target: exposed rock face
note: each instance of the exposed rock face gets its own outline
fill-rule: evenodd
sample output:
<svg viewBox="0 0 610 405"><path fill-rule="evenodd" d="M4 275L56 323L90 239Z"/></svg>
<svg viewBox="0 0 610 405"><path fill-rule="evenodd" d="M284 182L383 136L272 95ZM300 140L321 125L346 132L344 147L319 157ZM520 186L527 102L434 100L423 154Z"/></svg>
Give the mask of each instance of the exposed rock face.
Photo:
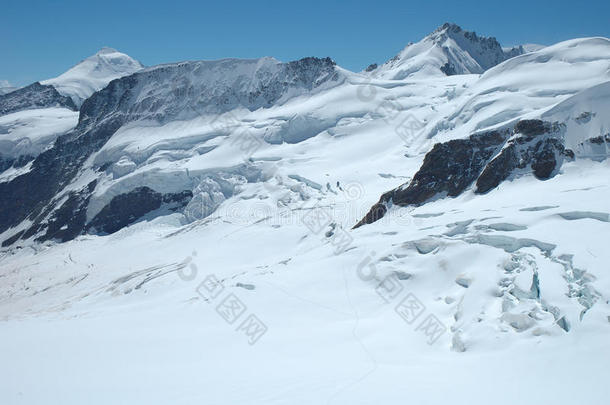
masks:
<svg viewBox="0 0 610 405"><path fill-rule="evenodd" d="M201 115L222 113L238 108L253 110L270 107L284 100L313 90L325 84L338 84L341 76L335 68L335 63L329 58L309 58L283 63L271 58L248 60L227 59L216 61L185 62L145 69L134 74L114 81L101 91L103 97L91 97L84 102L81 109L81 118L94 116L99 113L106 114L112 111L122 112L128 121L148 119L164 122L177 118L190 118Z"/></svg>
<svg viewBox="0 0 610 405"><path fill-rule="evenodd" d="M436 144L433 148L425 157L422 165L409 184L403 185L382 195L380 200L362 220L358 223L356 227L376 221L384 215L387 209L385 205L390 203L402 206L419 205L439 196L456 196L462 193L479 175L489 160L498 152L509 136L508 132L489 132L481 134L472 135L468 139L454 140L444 143Z"/></svg>
<svg viewBox="0 0 610 405"><path fill-rule="evenodd" d="M159 209L164 205L169 210L176 210L184 207L193 195L189 189L181 193L177 193L161 194L147 187L141 187L131 191L131 192L119 195L113 198L111 202L100 211L87 226L87 230L92 230L98 233L107 234L113 233L135 222L147 213Z"/></svg>
<svg viewBox="0 0 610 405"><path fill-rule="evenodd" d="M609 143L610 143L610 134L606 134L605 136L601 136L601 135L596 137L590 138L587 140L588 142L593 144L602 145L604 142Z"/></svg>
<svg viewBox="0 0 610 405"><path fill-rule="evenodd" d="M34 160L34 157L27 155L22 155L16 158L10 158L4 157L0 155L0 173L12 167L19 168L23 167L33 160Z"/></svg>
<svg viewBox="0 0 610 405"><path fill-rule="evenodd" d="M561 138L563 128L560 124L546 122L539 120L525 120L517 123L513 130L495 131L472 135L466 139L453 140L435 145L431 151L425 156L423 164L410 183L401 186L382 195L378 203L373 206L369 212L355 227L374 222L385 215L389 204L395 204L400 206L419 205L444 196L457 197L476 181L475 193L485 193L491 190L510 177L528 169L540 180L551 178L557 171L568 153L564 148Z"/></svg>
<svg viewBox="0 0 610 405"><path fill-rule="evenodd" d="M529 167L537 179L544 180L553 176L562 164L564 156L569 156L560 139L561 126L538 120L525 120L517 123L514 129L515 135L510 139L502 150L486 167L477 180L475 192L480 193L485 193L496 187L518 170L525 170Z"/></svg>
<svg viewBox="0 0 610 405"><path fill-rule="evenodd" d="M448 62L442 66L440 68L443 73L448 76L452 76L457 74L457 72L455 68L451 63Z"/></svg>
<svg viewBox="0 0 610 405"><path fill-rule="evenodd" d="M42 85L38 82L6 94L0 96L0 115L4 115L24 110L33 109L55 107L64 107L76 112L77 108L71 99L58 93L54 87L49 85Z"/></svg>
<svg viewBox="0 0 610 405"><path fill-rule="evenodd" d="M90 197L90 193L95 189L96 180L88 185L85 189L78 192L70 192L68 198L52 215L48 222L48 226L44 235L37 239L41 241L55 239L64 242L72 239L81 234L85 224L86 218L86 209Z"/></svg>
<svg viewBox="0 0 610 405"><path fill-rule="evenodd" d="M26 173L0 185L0 234L28 219L32 222L28 229L10 237L4 244L38 235L42 237L64 240L72 239L86 228L82 215L85 211L95 186L78 191L66 189L92 154L100 149L120 127L126 123L142 119L165 121L179 117L196 116L206 113L222 113L238 107L256 109L269 106L329 83L337 85L341 76L331 59L307 58L284 64L268 57L257 60L226 60L210 62L190 62L154 67L110 82L107 87L95 93L82 104L77 127L71 132L58 138L53 147L40 154L32 163L31 169ZM140 190L136 194L117 200L114 206L129 212L127 219L120 214L113 216L106 211L92 226L103 232L113 231L146 213L139 210L132 211L130 201L151 198L151 203L143 208L165 203L166 196ZM55 105L61 103L74 107L70 98L59 96L53 87L36 84L5 96L1 100L16 93L32 96L10 99L11 103L0 104L4 110ZM68 223L63 219L71 216L78 218L77 222ZM31 101L15 103L23 99Z"/></svg>
<svg viewBox="0 0 610 405"><path fill-rule="evenodd" d="M453 140L446 143L436 144L426 156L420 170L416 173L408 187L404 188L400 187L383 195L385 199L399 205L418 205L428 201L439 194L454 197L462 193L478 176L489 160L497 153L508 137L508 133L494 132L490 132L471 136L466 140Z"/></svg>
<svg viewBox="0 0 610 405"><path fill-rule="evenodd" d="M17 225L27 218L33 222L30 228L23 234L23 238L28 238L44 230L48 225L48 221L53 217L52 213L63 197L58 194L67 186L74 177L85 160L95 151L99 149L120 126L120 120L110 120L100 123L89 119L81 123L74 132L58 138L53 147L39 155L32 163L31 170L9 182L0 183L0 233ZM67 205L79 210L80 204ZM79 201L87 198L81 195ZM56 209L62 210L63 205Z"/></svg>

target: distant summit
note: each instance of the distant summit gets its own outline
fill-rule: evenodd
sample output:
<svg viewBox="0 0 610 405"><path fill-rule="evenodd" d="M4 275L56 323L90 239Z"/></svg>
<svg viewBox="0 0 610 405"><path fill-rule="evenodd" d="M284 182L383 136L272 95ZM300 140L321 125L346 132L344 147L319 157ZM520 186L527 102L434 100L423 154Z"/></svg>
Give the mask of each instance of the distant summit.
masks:
<svg viewBox="0 0 610 405"><path fill-rule="evenodd" d="M407 45L398 55L376 69L372 70L373 75L381 78L392 79L402 79L412 76L417 76L471 74L479 74L511 58L526 53L522 46L505 50L495 38L479 36L474 32L464 30L458 25L451 23L446 23L419 42Z"/></svg>
<svg viewBox="0 0 610 405"><path fill-rule="evenodd" d="M136 72L144 67L141 63L127 55L109 47L104 47L95 54L85 59L61 75L56 78L40 82L45 85L52 85L58 90L60 94L71 97L74 102L77 106L81 105L83 101L96 91L100 90L113 80Z"/></svg>

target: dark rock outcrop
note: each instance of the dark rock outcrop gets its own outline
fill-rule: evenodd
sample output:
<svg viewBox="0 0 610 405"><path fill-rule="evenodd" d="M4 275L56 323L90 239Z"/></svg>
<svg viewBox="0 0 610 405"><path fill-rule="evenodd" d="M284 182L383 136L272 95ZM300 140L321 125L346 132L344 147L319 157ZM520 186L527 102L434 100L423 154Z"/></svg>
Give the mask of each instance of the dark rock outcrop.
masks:
<svg viewBox="0 0 610 405"><path fill-rule="evenodd" d="M52 85L43 85L37 82L30 85L6 94L0 96L0 115L4 115L24 110L33 109L55 107L64 107L74 111L78 110L71 98L61 95Z"/></svg>
<svg viewBox="0 0 610 405"><path fill-rule="evenodd" d="M52 214L51 218L49 219L45 234L37 239L41 241L50 240L58 240L64 242L72 239L81 234L84 228L86 220L86 212L91 193L95 188L97 182L93 181L84 189L78 192L70 192L66 201L56 210Z"/></svg>
<svg viewBox="0 0 610 405"><path fill-rule="evenodd" d="M34 157L29 155L22 155L18 157L14 158L10 158L0 155L0 173L12 167L19 168L23 167L33 160L34 160Z"/></svg>
<svg viewBox="0 0 610 405"><path fill-rule="evenodd" d="M379 201L355 227L375 222L386 214L389 205L394 204L401 206L417 206L444 196L455 197L462 193L476 181L475 193L479 194L488 192L510 177L528 170L537 178L543 180L552 177L561 166L564 156L574 156L565 150L561 138L562 125L536 120L525 120L517 123L512 130L495 131L472 135L466 139L460 139L434 145L433 149L425 156L423 164L410 182L382 195Z"/></svg>
<svg viewBox="0 0 610 405"><path fill-rule="evenodd" d="M415 205L420 205L438 196L450 196L454 197L460 194L475 181L487 163L498 151L509 136L508 132L490 132L481 134L475 134L466 139L460 139L434 145L433 149L425 156L423 164L410 183L401 186L382 195L379 201L355 227L374 222L383 216L387 209L385 205L390 203L402 206Z"/></svg>
<svg viewBox="0 0 610 405"><path fill-rule="evenodd" d="M193 196L192 192L189 189L181 193L175 193L161 194L147 187L140 187L128 193L122 194L115 197L97 214L87 226L87 230L103 234L111 234L135 222L147 214L164 206L171 211L183 208Z"/></svg>
<svg viewBox="0 0 610 405"><path fill-rule="evenodd" d="M540 120L521 120L515 125L514 130L515 133L525 135L523 136L530 137L540 135L551 132L557 124L554 125L551 123Z"/></svg>
<svg viewBox="0 0 610 405"><path fill-rule="evenodd" d="M454 66L448 62L441 66L440 69L446 76L450 76L458 74L457 73Z"/></svg>
<svg viewBox="0 0 610 405"><path fill-rule="evenodd" d="M603 136L602 135L595 137L587 139L588 142L592 144L594 144L601 145L605 143L603 142L610 143L610 134L607 134Z"/></svg>
<svg viewBox="0 0 610 405"><path fill-rule="evenodd" d="M560 132L562 127L560 125L539 120L525 120L517 123L514 128L515 135L510 139L502 150L486 167L477 180L475 193L487 193L519 170L525 171L529 168L536 178L544 180L553 176L561 165L564 157L574 156L566 151L560 139L556 137Z"/></svg>

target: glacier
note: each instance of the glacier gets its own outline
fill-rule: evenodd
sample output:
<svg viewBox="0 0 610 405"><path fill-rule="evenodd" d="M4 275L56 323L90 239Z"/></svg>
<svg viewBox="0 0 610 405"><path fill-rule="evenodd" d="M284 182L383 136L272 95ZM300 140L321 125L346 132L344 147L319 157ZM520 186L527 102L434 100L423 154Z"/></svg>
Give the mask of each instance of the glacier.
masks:
<svg viewBox="0 0 610 405"><path fill-rule="evenodd" d="M146 67L118 51L104 49L80 68L35 86L28 99L13 91L1 96L0 133L0 343L3 402L13 403L282 404L457 403L607 403L610 318L609 234L610 196L610 39L579 38L544 47L531 45L505 49L497 42L446 23L420 42L407 46L396 58L369 71L350 72L326 57L284 62L271 58L179 62ZM53 93L46 104L26 102Z"/></svg>

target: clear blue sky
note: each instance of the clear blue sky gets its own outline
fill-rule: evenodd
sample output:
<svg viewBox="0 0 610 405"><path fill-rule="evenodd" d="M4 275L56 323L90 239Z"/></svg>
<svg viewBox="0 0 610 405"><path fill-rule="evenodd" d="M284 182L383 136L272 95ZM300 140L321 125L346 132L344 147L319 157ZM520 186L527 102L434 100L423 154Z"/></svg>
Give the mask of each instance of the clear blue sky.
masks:
<svg viewBox="0 0 610 405"><path fill-rule="evenodd" d="M494 36L504 45L527 43L550 44L575 37L594 36L610 37L610 1L512 0L500 4L496 1L440 0L411 2L403 0L390 1L376 0L341 2L311 0L298 2L282 1L135 1L125 0L85 1L23 1L3 0L0 5L0 79L19 85L56 76L104 46L110 46L128 54L147 65L184 60L271 56L286 61L308 56L330 56L340 65L352 70L360 70L374 62L380 63L392 57L410 41L416 42L446 21L454 22L466 29L488 36Z"/></svg>

